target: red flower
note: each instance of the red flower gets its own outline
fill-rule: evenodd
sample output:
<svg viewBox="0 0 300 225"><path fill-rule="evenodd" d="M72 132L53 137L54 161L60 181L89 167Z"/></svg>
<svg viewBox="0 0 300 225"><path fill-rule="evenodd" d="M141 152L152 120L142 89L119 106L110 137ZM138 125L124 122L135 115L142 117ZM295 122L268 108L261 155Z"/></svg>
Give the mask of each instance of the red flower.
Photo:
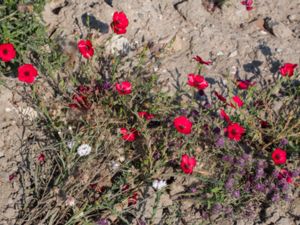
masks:
<svg viewBox="0 0 300 225"><path fill-rule="evenodd" d="M286 169L281 169L278 175L278 179L280 180L282 179L286 179L287 183L292 183L293 181L292 176L292 172Z"/></svg>
<svg viewBox="0 0 300 225"><path fill-rule="evenodd" d="M83 57L88 59L92 57L94 54L94 50L92 44L90 40L80 40L78 43L78 48Z"/></svg>
<svg viewBox="0 0 300 225"><path fill-rule="evenodd" d="M193 86L191 87L195 87L200 90L203 90L208 87L208 84L204 77L200 75L190 74L188 74L188 85Z"/></svg>
<svg viewBox="0 0 300 225"><path fill-rule="evenodd" d="M279 69L282 76L286 76L287 75L291 77L291 75L292 77L294 73L294 69L299 65L296 64L286 63Z"/></svg>
<svg viewBox="0 0 300 225"><path fill-rule="evenodd" d="M125 95L130 94L132 90L131 83L126 81L120 83L116 83L116 89L120 95Z"/></svg>
<svg viewBox="0 0 300 225"><path fill-rule="evenodd" d="M245 81L241 80L238 80L237 82L237 86L239 89L246 90L250 87L255 85L257 83L255 82L252 83L250 80L243 80Z"/></svg>
<svg viewBox="0 0 300 225"><path fill-rule="evenodd" d="M214 93L219 100L225 103L226 103L226 98L220 94L216 91Z"/></svg>
<svg viewBox="0 0 300 225"><path fill-rule="evenodd" d="M24 64L18 68L18 77L19 81L21 81L27 83L32 83L34 82L36 77L37 77L38 73L34 66L30 64Z"/></svg>
<svg viewBox="0 0 300 225"><path fill-rule="evenodd" d="M137 202L138 197L138 193L136 192L134 192L133 195L128 198L128 206L135 205Z"/></svg>
<svg viewBox="0 0 300 225"><path fill-rule="evenodd" d="M194 167L195 167L197 162L195 158L194 157L190 157L186 154L184 154L183 156L182 154L181 162L180 166L184 173L188 174L192 174L193 172Z"/></svg>
<svg viewBox="0 0 300 225"><path fill-rule="evenodd" d="M209 65L212 64L212 61L204 61L200 56L196 56L192 58L194 59L194 60L201 64Z"/></svg>
<svg viewBox="0 0 300 225"><path fill-rule="evenodd" d="M286 162L286 151L279 148L277 148L273 151L272 156L272 158L275 164L276 165L285 164Z"/></svg>
<svg viewBox="0 0 300 225"><path fill-rule="evenodd" d="M15 58L16 54L16 52L14 48L14 45L10 43L6 43L4 44L0 44L0 59L5 62L9 62L11 60Z"/></svg>
<svg viewBox="0 0 300 225"><path fill-rule="evenodd" d="M225 130L227 133L228 138L235 141L240 141L240 140L242 136L245 132L245 128L241 126L239 125L241 124L235 123L231 123L231 125L230 123L226 129L225 127Z"/></svg>
<svg viewBox="0 0 300 225"><path fill-rule="evenodd" d="M113 22L111 24L111 28L113 29L114 33L119 34L124 34L126 33L126 29L129 23L127 18L124 12L115 12L113 15Z"/></svg>
<svg viewBox="0 0 300 225"><path fill-rule="evenodd" d="M234 96L232 99L238 107L242 107L244 103L239 97L240 96ZM235 108L233 104L230 105Z"/></svg>
<svg viewBox="0 0 300 225"><path fill-rule="evenodd" d="M225 110L221 109L220 112L220 117L226 121L226 122L230 123L231 122L230 117L226 114Z"/></svg>
<svg viewBox="0 0 300 225"><path fill-rule="evenodd" d="M45 161L45 154L42 153L38 155L40 156L37 157L38 162L41 164L43 164Z"/></svg>
<svg viewBox="0 0 300 225"><path fill-rule="evenodd" d="M180 116L176 118L175 118L173 122L174 125L178 132L179 132L183 134L189 134L191 133L192 125L193 125L191 121L190 121L184 116Z"/></svg>
<svg viewBox="0 0 300 225"><path fill-rule="evenodd" d="M120 132L122 135L122 139L129 142L132 142L137 138L138 134L137 130L136 129L132 129L129 131L125 128L120 128Z"/></svg>
<svg viewBox="0 0 300 225"><path fill-rule="evenodd" d="M148 120L148 121L154 118L154 115L144 111L140 112L138 112L138 116L141 118Z"/></svg>
<svg viewBox="0 0 300 225"><path fill-rule="evenodd" d="M249 11L253 9L253 5L252 7L253 3L253 0L245 0L241 2L241 4L246 6L246 10Z"/></svg>

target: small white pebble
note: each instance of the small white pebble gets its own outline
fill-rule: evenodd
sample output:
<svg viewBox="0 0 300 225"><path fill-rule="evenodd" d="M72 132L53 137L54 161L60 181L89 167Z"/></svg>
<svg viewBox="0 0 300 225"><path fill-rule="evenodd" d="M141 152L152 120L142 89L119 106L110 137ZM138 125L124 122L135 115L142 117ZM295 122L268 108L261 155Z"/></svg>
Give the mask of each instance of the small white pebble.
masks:
<svg viewBox="0 0 300 225"><path fill-rule="evenodd" d="M7 112L11 112L12 110L13 109L6 107L8 108L5 108L6 113Z"/></svg>

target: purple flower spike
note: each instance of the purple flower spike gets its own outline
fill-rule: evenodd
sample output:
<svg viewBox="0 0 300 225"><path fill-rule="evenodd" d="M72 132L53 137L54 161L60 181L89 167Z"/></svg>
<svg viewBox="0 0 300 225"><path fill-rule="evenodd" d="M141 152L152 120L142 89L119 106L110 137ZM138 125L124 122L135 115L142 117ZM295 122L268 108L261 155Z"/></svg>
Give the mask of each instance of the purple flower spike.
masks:
<svg viewBox="0 0 300 225"><path fill-rule="evenodd" d="M234 198L239 198L240 196L240 192L241 191L237 190L233 192L232 195Z"/></svg>
<svg viewBox="0 0 300 225"><path fill-rule="evenodd" d="M217 148L218 147L220 148L224 147L225 142L224 137L223 139L222 137L218 139L215 144Z"/></svg>
<svg viewBox="0 0 300 225"><path fill-rule="evenodd" d="M111 223L106 219L102 218L97 221L97 225L108 225Z"/></svg>
<svg viewBox="0 0 300 225"><path fill-rule="evenodd" d="M216 203L213 207L212 209L212 213L216 214L220 212L222 209L222 205L220 203Z"/></svg>
<svg viewBox="0 0 300 225"><path fill-rule="evenodd" d="M108 90L112 88L110 87L112 87L110 82L106 81L105 81L102 86L104 90Z"/></svg>
<svg viewBox="0 0 300 225"><path fill-rule="evenodd" d="M230 192L232 188L234 185L234 179L233 178L229 178L226 182L225 184L225 188L227 192Z"/></svg>
<svg viewBox="0 0 300 225"><path fill-rule="evenodd" d="M234 158L233 157L228 155L224 155L222 158L223 161L231 163L234 163Z"/></svg>
<svg viewBox="0 0 300 225"><path fill-rule="evenodd" d="M288 144L288 140L285 138L280 141L280 145L283 147L287 145Z"/></svg>
<svg viewBox="0 0 300 225"><path fill-rule="evenodd" d="M278 193L274 193L271 199L273 202L277 202L280 198L280 194Z"/></svg>

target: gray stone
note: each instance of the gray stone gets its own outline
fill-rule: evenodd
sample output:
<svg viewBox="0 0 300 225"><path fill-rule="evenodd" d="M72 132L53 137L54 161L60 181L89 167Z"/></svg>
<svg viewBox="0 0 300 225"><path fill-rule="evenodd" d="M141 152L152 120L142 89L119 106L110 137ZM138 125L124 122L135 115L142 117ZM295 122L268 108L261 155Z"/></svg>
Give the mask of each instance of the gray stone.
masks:
<svg viewBox="0 0 300 225"><path fill-rule="evenodd" d="M284 24L282 23L277 23L279 24L275 24L272 28L273 33L275 36L283 39L292 37L293 32Z"/></svg>
<svg viewBox="0 0 300 225"><path fill-rule="evenodd" d="M275 225L296 225L291 219L287 218L281 218L280 220L275 223Z"/></svg>
<svg viewBox="0 0 300 225"><path fill-rule="evenodd" d="M299 198L297 199L292 203L290 213L291 211L291 215L292 214L299 217L300 215L300 200Z"/></svg>

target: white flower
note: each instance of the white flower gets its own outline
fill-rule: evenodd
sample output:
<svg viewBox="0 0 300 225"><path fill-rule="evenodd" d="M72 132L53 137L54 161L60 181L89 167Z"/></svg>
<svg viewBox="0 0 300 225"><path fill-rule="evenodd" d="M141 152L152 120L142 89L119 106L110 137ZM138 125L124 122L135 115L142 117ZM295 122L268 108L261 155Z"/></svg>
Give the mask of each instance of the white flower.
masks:
<svg viewBox="0 0 300 225"><path fill-rule="evenodd" d="M79 146L77 150L77 152L79 155L80 156L84 156L89 155L91 151L91 147L87 144L83 144Z"/></svg>
<svg viewBox="0 0 300 225"><path fill-rule="evenodd" d="M162 180L154 180L152 186L154 189L159 190L167 186L167 185L166 181Z"/></svg>
<svg viewBox="0 0 300 225"><path fill-rule="evenodd" d="M71 197L73 196L68 196L65 203L67 205L65 206L70 206L71 207L75 206L75 198Z"/></svg>
<svg viewBox="0 0 300 225"><path fill-rule="evenodd" d="M112 161L111 164L112 170L116 170L119 169L120 166L119 163L118 163L114 161Z"/></svg>
<svg viewBox="0 0 300 225"><path fill-rule="evenodd" d="M67 142L67 146L70 150L71 149L75 146L75 141L72 140Z"/></svg>

